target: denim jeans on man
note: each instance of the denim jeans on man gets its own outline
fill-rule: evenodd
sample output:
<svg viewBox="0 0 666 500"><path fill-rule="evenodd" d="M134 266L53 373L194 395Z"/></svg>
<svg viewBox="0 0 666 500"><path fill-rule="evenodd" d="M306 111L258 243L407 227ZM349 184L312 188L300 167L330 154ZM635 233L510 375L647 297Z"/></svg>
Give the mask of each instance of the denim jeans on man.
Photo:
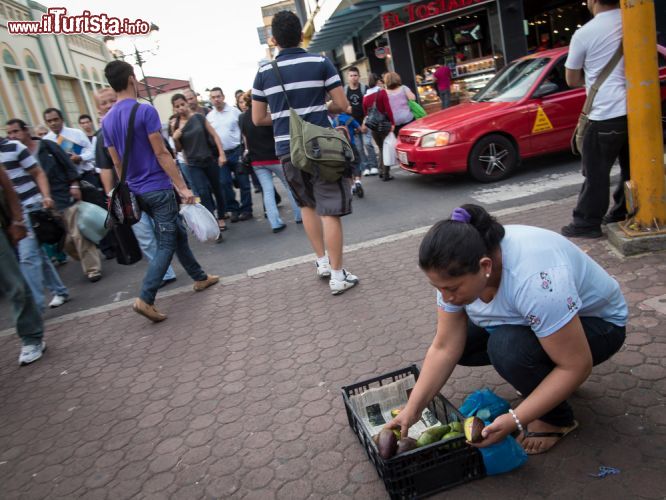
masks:
<svg viewBox="0 0 666 500"><path fill-rule="evenodd" d="M187 239L187 233L178 210L178 203L173 189L145 193L138 196L142 209L154 220L157 245L155 257L151 260L143 282L140 297L143 301L150 305L154 304L156 293L161 284L166 271L175 253L184 269L193 280L202 281L206 279L207 275L196 260L189 246Z"/></svg>
<svg viewBox="0 0 666 500"><path fill-rule="evenodd" d="M526 398L552 371L555 365L543 348L533 331L528 326L508 325L493 328L490 332L469 322L467 332L467 340L464 353L458 364L465 366L484 366L492 364L499 374L503 378ZM621 327L596 317L581 317L580 319L591 351L594 365L605 361L618 351L625 339L625 327ZM573 411L568 402L564 401L538 419L555 426L568 426L573 424Z"/></svg>
<svg viewBox="0 0 666 500"><path fill-rule="evenodd" d="M450 106L450 102L451 94L450 89L446 89L448 90L439 90L438 92L442 109L448 108Z"/></svg>
<svg viewBox="0 0 666 500"><path fill-rule="evenodd" d="M0 292L8 298L12 305L14 321L17 333L22 341L23 345L40 345L43 337L43 323L40 311L35 302L28 286L22 274L13 248L10 244L4 231L0 230L0 287Z"/></svg>
<svg viewBox="0 0 666 500"><path fill-rule="evenodd" d="M31 225L29 213L41 209L42 204L34 204L24 207L24 219L28 233L26 237L19 241L18 248L21 271L30 288L34 300L39 310L43 311L46 306L44 291L44 286L54 295L68 297L69 293L48 256L37 239Z"/></svg>
<svg viewBox="0 0 666 500"><path fill-rule="evenodd" d="M275 191L273 181L273 173L280 180L287 191L294 215L294 221L302 221L300 208L299 208L286 180L282 166L279 160L276 164L270 165L263 165L260 167L254 167L254 171L258 178L261 184L266 214L272 228L275 229L284 225L284 223L280 216L275 198Z"/></svg>
<svg viewBox="0 0 666 500"><path fill-rule="evenodd" d="M153 260L157 252L157 242L155 232L155 226L152 219L143 211L140 220L131 227L142 251L149 262ZM171 265L169 265L165 274L164 275L163 280L170 280L176 278L175 273Z"/></svg>
<svg viewBox="0 0 666 500"><path fill-rule="evenodd" d="M224 213L225 201L224 195L220 181L220 167L216 159L210 158L211 159L194 162L191 162L188 166L191 178L202 204L209 212L215 216L215 209L217 206L217 218L221 219Z"/></svg>
<svg viewBox="0 0 666 500"><path fill-rule="evenodd" d="M600 121L591 121L583 139L582 164L583 174L585 178L573 214L573 222L576 226L598 228L607 212L610 217L621 220L627 215L626 202L624 192L624 183L630 178L627 116L623 116ZM615 160L619 158L620 170L620 177L618 185L613 193L614 205L609 209L610 172Z"/></svg>
<svg viewBox="0 0 666 500"><path fill-rule="evenodd" d="M220 180L225 202L225 212L237 213L252 213L252 190L249 175L242 172L240 161L242 150L241 145L236 148L224 151L227 161L224 166L220 168ZM240 206L236 199L233 187L233 181L232 174L234 175L238 183L240 191Z"/></svg>
<svg viewBox="0 0 666 500"><path fill-rule="evenodd" d="M359 155L360 159L359 167L361 171L367 170L378 167L377 160L377 156L374 148L371 131L369 129L363 134L360 129L356 129L355 134L355 142Z"/></svg>

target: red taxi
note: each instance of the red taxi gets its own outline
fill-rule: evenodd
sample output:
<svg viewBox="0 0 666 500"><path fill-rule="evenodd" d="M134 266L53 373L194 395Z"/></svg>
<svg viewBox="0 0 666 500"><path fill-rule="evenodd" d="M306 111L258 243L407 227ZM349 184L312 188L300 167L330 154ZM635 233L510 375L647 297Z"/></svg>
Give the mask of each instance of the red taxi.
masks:
<svg viewBox="0 0 666 500"><path fill-rule="evenodd" d="M498 181L509 176L521 159L567 149L585 99L584 88L571 89L566 85L564 65L568 51L567 46L530 55L517 60L504 68L468 102L440 111L405 126L400 132L396 149L400 167L408 171L421 174L434 174L468 172L476 180L482 182ZM666 69L662 64L660 70L662 101L666 95L664 84Z"/></svg>

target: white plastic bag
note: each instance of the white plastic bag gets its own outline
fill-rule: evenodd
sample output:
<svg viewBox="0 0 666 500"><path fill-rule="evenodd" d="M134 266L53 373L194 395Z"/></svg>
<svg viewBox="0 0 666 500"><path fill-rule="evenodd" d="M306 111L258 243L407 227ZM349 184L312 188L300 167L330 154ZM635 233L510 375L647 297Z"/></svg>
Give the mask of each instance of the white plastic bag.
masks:
<svg viewBox="0 0 666 500"><path fill-rule="evenodd" d="M193 235L201 242L214 241L219 237L220 233L219 227L215 218L205 207L198 203L193 204L186 204L181 207L180 212L184 220L186 226Z"/></svg>
<svg viewBox="0 0 666 500"><path fill-rule="evenodd" d="M383 165L390 166L397 165L397 160L396 151L397 141L395 136L393 132L390 132L384 140L382 152Z"/></svg>

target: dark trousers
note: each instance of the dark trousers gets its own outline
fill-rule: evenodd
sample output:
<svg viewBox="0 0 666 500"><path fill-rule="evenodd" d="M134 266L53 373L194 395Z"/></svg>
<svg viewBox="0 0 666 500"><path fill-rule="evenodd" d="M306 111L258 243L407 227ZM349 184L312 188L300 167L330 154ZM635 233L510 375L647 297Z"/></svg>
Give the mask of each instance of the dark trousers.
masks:
<svg viewBox="0 0 666 500"><path fill-rule="evenodd" d="M481 366L492 365L502 377L526 398L550 373L555 365L543 348L533 331L528 326L509 325L493 328L492 333L469 322L465 350L459 364L463 366ZM618 351L625 339L625 327L621 327L595 317L581 317L580 319L592 354L594 366L605 361ZM573 410L567 401L563 401L539 419L554 426L570 426L574 419Z"/></svg>
<svg viewBox="0 0 666 500"><path fill-rule="evenodd" d="M6 296L12 305L14 323L16 327L16 331L22 341L23 345L40 345L43 337L43 323L41 313L25 280L18 263L15 250L10 243L4 231L0 228L0 276L0 293Z"/></svg>
<svg viewBox="0 0 666 500"><path fill-rule="evenodd" d="M216 159L210 158L210 159L199 161L192 161L188 166L189 174L195 190L201 200L201 204L210 212L215 216L215 209L217 206L217 218L221 219L224 213L225 203L220 181L220 168Z"/></svg>
<svg viewBox="0 0 666 500"><path fill-rule="evenodd" d="M627 117L623 116L607 120L599 121L591 121L583 139L582 164L582 172L585 178L578 199L576 207L573 212L573 221L576 226L597 228L601 225L602 219L608 210L610 185L610 171L615 160L619 158L621 173L620 182L613 194L614 206L607 212L610 217L621 219L627 215L627 211L624 190L624 182L630 179L628 134L627 123Z"/></svg>
<svg viewBox="0 0 666 500"><path fill-rule="evenodd" d="M374 140L378 147L379 152L378 155L378 165L380 174L382 177L389 174L390 166L385 166L383 156L383 147L384 141L388 134L383 132L372 131L372 136Z"/></svg>
<svg viewBox="0 0 666 500"><path fill-rule="evenodd" d="M220 180L225 202L225 211L235 213L252 213L252 189L249 175L244 172L240 163L241 145L236 148L224 151L227 161L224 166L220 169ZM233 183L235 176L240 192L240 205L236 199Z"/></svg>

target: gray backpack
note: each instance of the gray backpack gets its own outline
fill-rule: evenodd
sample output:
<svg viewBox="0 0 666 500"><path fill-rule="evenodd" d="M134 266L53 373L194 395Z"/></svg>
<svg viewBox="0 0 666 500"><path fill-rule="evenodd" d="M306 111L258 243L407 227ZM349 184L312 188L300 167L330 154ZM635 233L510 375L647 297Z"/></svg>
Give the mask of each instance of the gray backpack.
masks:
<svg viewBox="0 0 666 500"><path fill-rule="evenodd" d="M354 155L351 145L345 136L337 130L329 127L323 127L307 122L300 117L290 104L284 84L276 62L272 60L271 64L281 85L290 113L289 119L290 137L290 151L291 163L297 168L311 175L316 178L320 178L328 182L336 182L343 176L351 172L351 166L354 159Z"/></svg>

